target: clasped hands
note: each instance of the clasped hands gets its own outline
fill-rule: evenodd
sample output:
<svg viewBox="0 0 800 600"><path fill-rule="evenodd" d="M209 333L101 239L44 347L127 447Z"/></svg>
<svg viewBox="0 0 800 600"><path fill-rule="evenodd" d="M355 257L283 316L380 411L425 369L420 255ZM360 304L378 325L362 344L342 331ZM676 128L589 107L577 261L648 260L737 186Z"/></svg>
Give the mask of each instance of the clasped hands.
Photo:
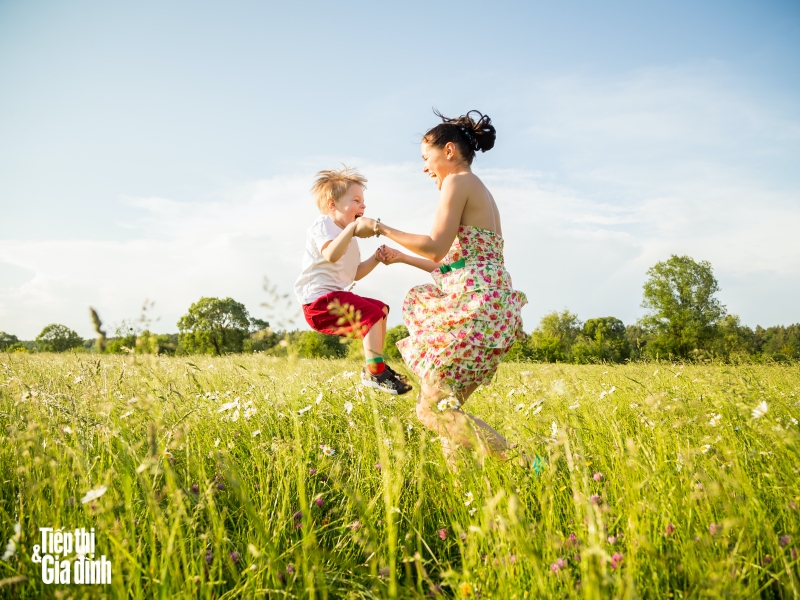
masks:
<svg viewBox="0 0 800 600"><path fill-rule="evenodd" d="M377 221L374 219L366 217L361 217L356 220L356 225L354 235L361 238L368 238L376 235L376 229Z"/></svg>

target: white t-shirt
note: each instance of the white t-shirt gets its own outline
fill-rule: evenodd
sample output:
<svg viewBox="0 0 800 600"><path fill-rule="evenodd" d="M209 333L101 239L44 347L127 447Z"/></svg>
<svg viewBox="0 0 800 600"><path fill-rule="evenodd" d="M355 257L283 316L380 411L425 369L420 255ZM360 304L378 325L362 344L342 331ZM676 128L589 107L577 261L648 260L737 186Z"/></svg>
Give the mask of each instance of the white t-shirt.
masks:
<svg viewBox="0 0 800 600"><path fill-rule="evenodd" d="M357 269L361 261L358 245L355 237L351 240L347 249L342 257L334 263L329 261L322 255L321 250L325 243L335 239L343 231L329 215L320 215L306 233L306 244L302 264L302 271L295 284L295 293L301 304L308 304L328 293L334 291L343 291L354 282Z"/></svg>

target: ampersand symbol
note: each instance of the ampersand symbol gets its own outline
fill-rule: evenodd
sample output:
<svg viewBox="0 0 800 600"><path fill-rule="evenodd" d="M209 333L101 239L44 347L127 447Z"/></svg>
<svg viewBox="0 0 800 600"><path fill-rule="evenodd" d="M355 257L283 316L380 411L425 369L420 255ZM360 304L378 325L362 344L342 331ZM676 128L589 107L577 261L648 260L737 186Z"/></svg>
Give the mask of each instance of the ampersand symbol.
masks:
<svg viewBox="0 0 800 600"><path fill-rule="evenodd" d="M36 563L40 563L41 561L41 557L39 556L40 546L38 545L34 545L32 554L31 558L32 562Z"/></svg>

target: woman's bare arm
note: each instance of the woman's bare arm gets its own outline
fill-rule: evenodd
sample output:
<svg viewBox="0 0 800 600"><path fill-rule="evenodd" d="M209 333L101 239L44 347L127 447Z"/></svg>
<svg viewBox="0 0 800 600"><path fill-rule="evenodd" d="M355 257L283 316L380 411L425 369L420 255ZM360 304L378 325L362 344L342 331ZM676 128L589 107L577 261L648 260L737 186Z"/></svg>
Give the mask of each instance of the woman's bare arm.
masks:
<svg viewBox="0 0 800 600"><path fill-rule="evenodd" d="M383 235L403 246L410 251L435 263L443 260L449 250L456 236L467 199L467 195L462 184L457 177L449 176L443 182L432 229L429 235L407 233L378 222L373 222L376 233Z"/></svg>

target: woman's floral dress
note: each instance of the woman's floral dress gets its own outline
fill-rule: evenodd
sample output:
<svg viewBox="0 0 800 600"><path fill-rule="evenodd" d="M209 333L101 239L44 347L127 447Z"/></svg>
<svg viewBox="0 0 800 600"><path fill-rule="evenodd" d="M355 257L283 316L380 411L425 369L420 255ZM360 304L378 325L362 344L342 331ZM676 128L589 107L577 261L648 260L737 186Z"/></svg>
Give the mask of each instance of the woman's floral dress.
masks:
<svg viewBox="0 0 800 600"><path fill-rule="evenodd" d="M516 340L523 339L521 308L528 302L523 292L514 291L510 275L504 265L502 237L492 231L471 226L461 226L442 267L432 272L434 283L414 287L408 293L402 306L402 315L410 335L396 344L409 368L425 382L447 386L453 394L472 384L485 384L491 380L501 360ZM459 268L463 258L464 266Z"/></svg>

